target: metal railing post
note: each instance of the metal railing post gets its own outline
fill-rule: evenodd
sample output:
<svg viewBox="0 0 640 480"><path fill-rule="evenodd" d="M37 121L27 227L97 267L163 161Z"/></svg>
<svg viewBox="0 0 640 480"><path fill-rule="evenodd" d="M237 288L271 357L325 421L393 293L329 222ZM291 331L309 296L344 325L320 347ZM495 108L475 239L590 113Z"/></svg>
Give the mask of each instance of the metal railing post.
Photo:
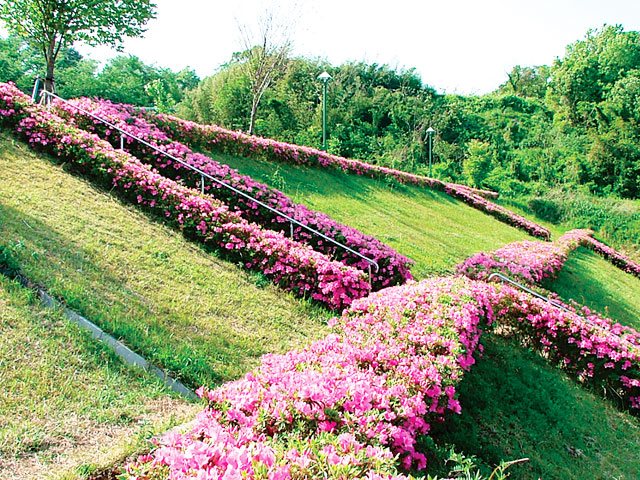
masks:
<svg viewBox="0 0 640 480"><path fill-rule="evenodd" d="M41 81L40 77L36 77L32 93L32 102L37 103L39 99L40 95Z"/></svg>
<svg viewBox="0 0 640 480"><path fill-rule="evenodd" d="M555 302L548 297L546 297L518 282L500 273L491 273L487 279L487 282L489 282L494 278L498 278L505 282L515 286L528 293L540 299L545 301L551 305L555 307L563 310L570 313L576 313L571 311L571 310L556 302Z"/></svg>
<svg viewBox="0 0 640 480"><path fill-rule="evenodd" d="M42 94L50 98L54 98L70 106L80 112L102 123L121 134L121 147L123 150L124 140L125 136L134 140L148 147L166 157L184 166L190 170L200 175L203 180L201 189L204 194L204 179L208 179L212 182L222 186L232 191L237 194L250 200L290 222L291 226L291 232L293 237L293 223L339 247L368 262L369 266L369 273L374 267L376 274L379 270L379 266L376 261L329 237L321 232L302 223L282 212L236 188L208 174L199 168L192 165L170 154L158 147L139 137L128 132L108 121L78 106L71 103L59 96L51 92L45 90ZM371 284L371 272L369 278Z"/></svg>

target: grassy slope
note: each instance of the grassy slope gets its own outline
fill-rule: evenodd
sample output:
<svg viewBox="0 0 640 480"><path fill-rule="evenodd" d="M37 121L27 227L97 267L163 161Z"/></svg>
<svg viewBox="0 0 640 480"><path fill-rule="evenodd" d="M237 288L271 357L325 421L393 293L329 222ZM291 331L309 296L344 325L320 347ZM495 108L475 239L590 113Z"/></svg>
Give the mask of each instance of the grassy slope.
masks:
<svg viewBox="0 0 640 480"><path fill-rule="evenodd" d="M347 175L335 170L280 165L264 161L225 156L211 155L216 159L237 168L240 172L279 189L299 203L303 203L311 208L325 212L338 221L345 223L374 236L415 261L412 271L416 278L423 278L428 275L452 272L456 264L478 251L495 249L509 242L530 238L525 233L504 224L462 203L443 193L416 187L393 184L392 188L385 182L352 175Z"/></svg>
<svg viewBox="0 0 640 480"><path fill-rule="evenodd" d="M5 137L0 137L0 245L8 248L24 273L34 281L43 285L54 295L64 299L71 307L94 321L153 362L169 370L192 386L212 385L238 377L253 366L262 354L275 351L282 352L309 341L324 332L323 320L330 315L326 311L282 293L270 284L216 257L184 239L180 234L150 219L134 207L124 205L113 197L30 152L26 147Z"/></svg>
<svg viewBox="0 0 640 480"><path fill-rule="evenodd" d="M160 384L138 370L127 369L108 351L66 322L58 312L46 311L36 306L31 292L0 275L0 405L0 478L11 472L12 478L44 478L50 471L57 472L77 462L94 464L113 460L118 451L114 444L125 443L148 427L149 422L155 423L172 411L180 415L180 420L196 406L168 396ZM109 440L111 447L106 459L100 451L101 443Z"/></svg>
<svg viewBox="0 0 640 480"><path fill-rule="evenodd" d="M438 429L440 442L455 444L457 450L479 457L486 471L501 461L530 457L529 463L512 467L509 471L515 479L585 479L634 480L640 478L640 421L626 413L618 411L611 402L586 390L554 368L537 355L515 346L512 341L494 336L484 336L485 354L462 381L459 389L462 414L449 420Z"/></svg>
<svg viewBox="0 0 640 480"><path fill-rule="evenodd" d="M557 279L548 286L565 299L571 298L624 324L640 330L640 280L632 275L625 273L597 254L587 249L581 247L571 255Z"/></svg>
<svg viewBox="0 0 640 480"><path fill-rule="evenodd" d="M0 169L11 173L12 186L0 185L0 242L8 242L29 273L60 294L66 294L73 305L101 317L104 309L130 328L137 322L150 334L147 350L163 349L155 330L173 328L169 346L175 350L186 341L193 343L192 363L204 367L193 376L204 375L208 364L214 365L214 382L226 378L217 371L230 361L241 362L227 377L249 367L261 350L278 350L305 343L321 332L318 311L268 287L255 288L251 277L224 264L138 213L74 178L4 141ZM477 455L487 467L502 459L532 456L531 464L514 471L514 478L599 478L611 478L609 471L619 472L622 478L635 478L638 471L639 421L615 410L607 402L581 388L534 355L502 339L487 336L487 354L465 380L460 391L464 414L445 424L443 441L455 443L458 450ZM301 169L276 172L254 162L263 172L258 177L319 209L377 236L419 261L415 271L417 276L451 269L455 263L476 250L494 248L525 235L442 195L405 187L388 188L382 183L352 176ZM217 337L208 335L221 357L210 354L199 334L220 316L209 311L220 307L222 291L230 303L215 328ZM280 328L272 335L252 317L244 322L238 310L256 312L261 300L264 319ZM215 306L201 306L203 292L216 293ZM273 309L279 305L291 316L274 322ZM190 373L191 365L180 365L186 358L175 358L176 368ZM221 286L207 290L219 275L225 278ZM70 222L84 227L79 233L64 225ZM393 210L399 211L400 225L394 228ZM181 276L190 280L185 283L171 276ZM209 312L206 322L201 320L202 312ZM36 165L46 171L37 175ZM82 205L73 211L68 205ZM178 255L186 247L188 254Z"/></svg>
<svg viewBox="0 0 640 480"><path fill-rule="evenodd" d="M240 171L281 190L299 202L324 212L345 223L354 226L390 244L401 253L415 260L414 275L419 279L428 274L448 272L456 264L475 252L494 249L509 242L530 237L441 193L395 184L391 187L382 182L344 174L331 170L324 171L314 168L284 166L264 161L226 156L214 156L218 160L227 163ZM595 309L611 315L617 321L640 328L640 281L615 267L598 255L583 248L569 258L565 269L550 287L564 297L572 298ZM555 239L565 233L568 229L535 219L551 230ZM519 214L531 216L516 207Z"/></svg>
<svg viewBox="0 0 640 480"><path fill-rule="evenodd" d="M451 443L466 454L478 456L481 465L487 472L500 461L528 457L532 460L525 465L512 467L513 478L629 478L640 478L640 422L627 414L617 411L611 403L584 389L540 358L510 341L494 336L485 336L486 354L464 380L460 390L463 414L444 424L439 432L439 443ZM441 194L411 187L393 185L336 172L300 167L291 168L254 160L220 156L216 158L259 180L278 188L295 199L379 238L415 260L414 274L418 277L450 270L455 264L474 252L496 248L510 241L526 238L524 234ZM637 281L616 268L599 263L589 268L595 271L605 267L599 281L610 276L620 281ZM622 308L617 297L609 297L606 301L616 310ZM564 231L554 226L554 237Z"/></svg>

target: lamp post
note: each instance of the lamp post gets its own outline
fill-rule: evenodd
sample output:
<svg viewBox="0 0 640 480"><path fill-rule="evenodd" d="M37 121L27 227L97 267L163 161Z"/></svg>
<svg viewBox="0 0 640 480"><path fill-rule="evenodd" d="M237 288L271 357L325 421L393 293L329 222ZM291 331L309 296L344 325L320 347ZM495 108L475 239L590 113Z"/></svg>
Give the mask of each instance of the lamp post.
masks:
<svg viewBox="0 0 640 480"><path fill-rule="evenodd" d="M332 78L328 72L324 71L317 77L323 84L323 89L322 112L322 123L323 133L322 148L325 152L327 149L327 107L326 103L327 95L327 87L328 81Z"/></svg>
<svg viewBox="0 0 640 480"><path fill-rule="evenodd" d="M428 142L428 157L429 173L429 177L432 177L432 154L433 136L436 132L436 130L431 127L429 127L426 131Z"/></svg>

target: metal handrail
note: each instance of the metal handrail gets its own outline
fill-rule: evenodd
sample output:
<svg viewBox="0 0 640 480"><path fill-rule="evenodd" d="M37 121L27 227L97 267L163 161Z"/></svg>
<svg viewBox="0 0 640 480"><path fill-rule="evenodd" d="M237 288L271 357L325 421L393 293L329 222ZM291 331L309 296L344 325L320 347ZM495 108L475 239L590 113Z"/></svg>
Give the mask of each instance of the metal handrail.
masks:
<svg viewBox="0 0 640 480"><path fill-rule="evenodd" d="M133 139L195 172L201 175L201 190L204 194L204 179L206 178L246 198L288 220L291 225L291 234L293 237L293 223L317 235L343 249L361 258L369 263L369 282L371 285L371 266L375 267L375 272L379 272L379 266L376 261L362 254L316 230L304 224L284 213L270 206L232 186L218 179L174 156L141 138L128 132L106 120L80 107L69 102L65 99L51 92L45 90L40 94L43 96L47 95L60 101L106 125L110 128L118 131L121 135L121 150L124 150L124 139L123 135Z"/></svg>
<svg viewBox="0 0 640 480"><path fill-rule="evenodd" d="M487 282L491 281L494 278L499 278L503 281L509 283L534 296L547 302L551 305L555 307L563 310L570 313L575 313L561 304L554 301L549 298L544 296L522 284L517 282L501 273L491 273L487 279Z"/></svg>

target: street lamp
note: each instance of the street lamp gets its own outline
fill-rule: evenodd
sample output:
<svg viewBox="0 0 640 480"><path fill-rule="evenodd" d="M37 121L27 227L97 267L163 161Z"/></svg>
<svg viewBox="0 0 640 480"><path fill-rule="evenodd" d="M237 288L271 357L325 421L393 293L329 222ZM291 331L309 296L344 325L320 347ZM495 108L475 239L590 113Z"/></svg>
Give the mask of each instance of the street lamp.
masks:
<svg viewBox="0 0 640 480"><path fill-rule="evenodd" d="M428 143L428 151L429 177L432 177L432 152L433 140L433 136L436 132L436 130L431 127L429 127L426 131Z"/></svg>
<svg viewBox="0 0 640 480"><path fill-rule="evenodd" d="M322 148L325 152L327 149L327 118L326 109L327 87L328 81L332 78L328 72L324 71L317 77L323 84L323 91L322 114L323 135Z"/></svg>

